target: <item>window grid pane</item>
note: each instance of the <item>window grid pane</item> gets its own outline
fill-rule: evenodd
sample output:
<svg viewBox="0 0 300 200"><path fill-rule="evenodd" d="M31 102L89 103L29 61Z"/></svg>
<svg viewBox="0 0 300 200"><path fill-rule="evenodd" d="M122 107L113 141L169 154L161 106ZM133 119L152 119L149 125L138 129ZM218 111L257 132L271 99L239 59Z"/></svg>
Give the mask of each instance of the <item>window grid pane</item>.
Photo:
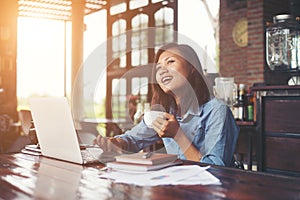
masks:
<svg viewBox="0 0 300 200"><path fill-rule="evenodd" d="M131 80L131 85L132 91L130 92L134 95L139 97L140 98L136 101L145 102L146 102L147 98L148 90L148 84L149 82L148 77L136 77Z"/></svg>
<svg viewBox="0 0 300 200"><path fill-rule="evenodd" d="M173 9L164 7L157 11L154 15L155 19L155 23L156 27L161 27L164 29L158 29L156 30L155 39L155 44L159 46L160 45L162 45L166 43L173 42L174 40L173 32L174 26L174 19L173 17L174 13Z"/></svg>
<svg viewBox="0 0 300 200"><path fill-rule="evenodd" d="M126 66L126 45L127 41L126 34L124 34L126 31L126 22L124 19L120 19L113 23L112 28L112 35L114 36L112 39L112 56L113 60L117 61L113 67L114 68L125 68Z"/></svg>
<svg viewBox="0 0 300 200"><path fill-rule="evenodd" d="M143 49L143 47L147 47L148 45L147 40L148 42L148 34L146 30L141 30L148 27L148 23L149 19L147 15L143 14L139 14L134 17L133 16L132 23L133 31L131 41L131 46L132 50L131 55L131 62L132 66L137 66L148 63L148 51Z"/></svg>
<svg viewBox="0 0 300 200"><path fill-rule="evenodd" d="M124 12L126 11L126 3L122 3L115 5L110 8L110 14L112 15Z"/></svg>
<svg viewBox="0 0 300 200"><path fill-rule="evenodd" d="M126 116L126 94L126 86L127 82L126 79L122 78L120 79L113 79L112 82L112 95L113 93L112 100L112 110L113 118L125 118Z"/></svg>
<svg viewBox="0 0 300 200"><path fill-rule="evenodd" d="M130 10L142 7L148 5L148 0L130 0L129 5L129 9L132 9Z"/></svg>

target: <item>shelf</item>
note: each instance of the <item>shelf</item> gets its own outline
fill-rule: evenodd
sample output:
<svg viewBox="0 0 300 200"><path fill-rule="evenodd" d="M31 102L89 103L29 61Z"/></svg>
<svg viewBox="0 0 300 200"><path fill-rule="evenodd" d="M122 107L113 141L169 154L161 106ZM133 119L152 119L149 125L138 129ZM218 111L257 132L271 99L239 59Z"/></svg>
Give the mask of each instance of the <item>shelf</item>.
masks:
<svg viewBox="0 0 300 200"><path fill-rule="evenodd" d="M254 126L257 124L253 121L236 121L237 125L242 126Z"/></svg>

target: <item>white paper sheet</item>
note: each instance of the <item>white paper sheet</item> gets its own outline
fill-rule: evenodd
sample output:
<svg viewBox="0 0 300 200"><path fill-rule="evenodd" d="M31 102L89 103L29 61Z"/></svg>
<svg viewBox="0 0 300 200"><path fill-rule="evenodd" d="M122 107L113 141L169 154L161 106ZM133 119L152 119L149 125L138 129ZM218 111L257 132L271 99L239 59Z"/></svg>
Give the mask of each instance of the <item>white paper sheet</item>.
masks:
<svg viewBox="0 0 300 200"><path fill-rule="evenodd" d="M175 166L155 171L145 172L120 171L108 172L104 174L99 174L100 178L105 178L114 180L117 183L121 183L132 184L142 186L146 186L169 185L197 185L201 184L202 185L215 184L219 185L221 184L220 180L207 171L205 170L210 167L201 167L197 165L184 165L182 166Z"/></svg>

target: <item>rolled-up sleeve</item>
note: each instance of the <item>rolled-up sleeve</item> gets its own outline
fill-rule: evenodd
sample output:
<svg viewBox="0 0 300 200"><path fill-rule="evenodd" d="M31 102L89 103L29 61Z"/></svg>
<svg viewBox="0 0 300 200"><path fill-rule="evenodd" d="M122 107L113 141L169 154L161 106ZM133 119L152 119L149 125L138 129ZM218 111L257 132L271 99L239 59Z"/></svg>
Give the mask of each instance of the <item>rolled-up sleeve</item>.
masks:
<svg viewBox="0 0 300 200"><path fill-rule="evenodd" d="M127 144L127 151L132 152L137 152L153 144L159 140L161 139L153 129L147 127L143 120L140 123L135 126L130 130L126 131L124 134L115 136L116 138L120 138L124 140Z"/></svg>

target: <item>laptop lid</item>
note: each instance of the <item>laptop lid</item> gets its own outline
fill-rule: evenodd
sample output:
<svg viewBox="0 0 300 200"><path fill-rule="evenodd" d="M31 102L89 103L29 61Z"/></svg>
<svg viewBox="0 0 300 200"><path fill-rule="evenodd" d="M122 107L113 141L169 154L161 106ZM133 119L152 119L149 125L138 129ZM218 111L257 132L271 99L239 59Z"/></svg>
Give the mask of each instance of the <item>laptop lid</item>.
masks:
<svg viewBox="0 0 300 200"><path fill-rule="evenodd" d="M30 98L29 103L36 131L37 136L40 146L43 155L46 156L76 163L83 164L83 160L81 154L80 147L72 116L71 110L68 101L65 97L38 97L36 98Z"/></svg>

